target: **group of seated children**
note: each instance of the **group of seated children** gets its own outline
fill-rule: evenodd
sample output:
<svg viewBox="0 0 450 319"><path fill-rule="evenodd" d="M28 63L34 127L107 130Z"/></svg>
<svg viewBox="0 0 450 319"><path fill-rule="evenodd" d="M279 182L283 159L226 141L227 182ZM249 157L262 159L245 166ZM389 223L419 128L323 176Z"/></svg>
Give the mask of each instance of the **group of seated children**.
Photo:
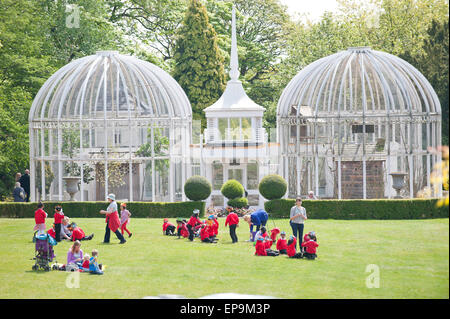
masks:
<svg viewBox="0 0 450 319"><path fill-rule="evenodd" d="M195 209L191 218L187 221L181 218L177 218L177 227L171 223L165 218L162 226L163 230L163 235L171 236L175 236L187 238L191 241L193 241L195 237L199 237L202 242L209 243L216 243L219 225L216 216L212 215L208 217L207 221L202 221L198 218L199 210Z"/></svg>
<svg viewBox="0 0 450 319"><path fill-rule="evenodd" d="M301 246L300 252L296 253L296 242L297 242L295 237L291 235L287 244L287 255L291 258L305 258L314 260L317 256L316 252L316 248L319 246L317 242L317 238L313 230L304 236Z"/></svg>
<svg viewBox="0 0 450 319"><path fill-rule="evenodd" d="M262 227L260 231L255 236L256 241L255 248L255 255L262 256L277 256L281 254L287 254L289 258L302 258L313 259L317 258L316 249L318 247L317 238L314 231L312 231L305 235L298 254L296 251L296 239L292 234L287 242L286 238L286 234L284 231L280 232L278 228L272 229L270 237L268 234L265 227ZM271 247L274 241L276 242L276 250L272 250ZM280 233L280 239L276 240L276 238L278 233Z"/></svg>

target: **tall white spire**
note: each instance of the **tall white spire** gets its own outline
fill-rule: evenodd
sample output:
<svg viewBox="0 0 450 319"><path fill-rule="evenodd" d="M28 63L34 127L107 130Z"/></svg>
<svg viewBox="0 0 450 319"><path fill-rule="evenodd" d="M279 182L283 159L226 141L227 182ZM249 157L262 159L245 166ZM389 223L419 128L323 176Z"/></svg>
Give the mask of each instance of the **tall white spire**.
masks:
<svg viewBox="0 0 450 319"><path fill-rule="evenodd" d="M236 81L238 80L240 73L239 74L238 63L237 45L236 32L236 25L235 10L235 6L233 3L232 12L232 41L231 46L230 67L230 71L229 73L231 80Z"/></svg>

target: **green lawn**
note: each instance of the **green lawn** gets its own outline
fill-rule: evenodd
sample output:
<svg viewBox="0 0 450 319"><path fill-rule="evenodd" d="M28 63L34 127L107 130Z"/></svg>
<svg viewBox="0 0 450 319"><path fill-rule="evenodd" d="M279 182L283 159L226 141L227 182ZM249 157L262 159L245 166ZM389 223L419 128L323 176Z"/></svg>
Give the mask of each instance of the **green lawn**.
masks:
<svg viewBox="0 0 450 319"><path fill-rule="evenodd" d="M220 219L219 244L203 244L197 239L192 243L185 239L163 236L161 228L162 219L132 219L129 229L133 231L133 237L124 245L119 245L114 233L110 245L102 244L105 224L103 219L74 219L88 234L95 232L94 240L81 242L83 251L90 253L93 248L99 249L100 261L108 266L103 276L80 274L80 289L66 288L68 273L60 271L36 272L31 270L34 245L31 241L34 219L0 219L0 298L139 298L164 294L176 294L194 298L215 293L228 292L269 295L282 298L449 298L449 219L419 220L374 220L370 221L344 220L308 220L304 231L315 230L319 236L318 260L289 259L285 256L273 257L256 257L252 243L245 242L248 237L248 227L242 221L238 231L239 243L232 245L227 228L223 227L224 219ZM368 264L378 265L380 272L380 288L366 288L366 278L371 274L365 271ZM62 242L55 247L59 262L65 263L69 242ZM276 225L288 233L292 233L287 220L275 220ZM269 220L268 227L272 228L274 224Z"/></svg>

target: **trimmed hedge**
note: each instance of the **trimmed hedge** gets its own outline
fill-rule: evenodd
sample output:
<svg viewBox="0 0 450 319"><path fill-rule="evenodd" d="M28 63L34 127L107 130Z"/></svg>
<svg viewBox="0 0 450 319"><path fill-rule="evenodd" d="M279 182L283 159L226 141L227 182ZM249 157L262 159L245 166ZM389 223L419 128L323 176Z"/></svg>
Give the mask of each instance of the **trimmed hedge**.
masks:
<svg viewBox="0 0 450 319"><path fill-rule="evenodd" d="M194 201L187 202L176 202L172 203L160 202L127 202L127 209L132 213L132 217L143 218L163 218L190 217L194 209L199 209L203 217L204 215L206 202ZM44 202L44 209L53 220L54 208L56 205L61 204L63 208L64 214L70 217L87 218L95 217L104 218L104 216L98 212L101 210L106 210L109 202ZM37 203L28 203L0 202L0 217L15 218L34 218L34 212L37 207ZM117 202L119 207L121 202Z"/></svg>
<svg viewBox="0 0 450 319"><path fill-rule="evenodd" d="M221 189L221 193L227 198L230 199L239 198L243 196L244 192L244 188L240 182L239 184L239 181L232 179L224 183Z"/></svg>
<svg viewBox="0 0 450 319"><path fill-rule="evenodd" d="M196 175L191 177L187 179L184 186L184 190L185 194L190 200L195 201L199 201L207 199L210 195L212 190L212 186L210 182L205 178L201 176Z"/></svg>
<svg viewBox="0 0 450 319"><path fill-rule="evenodd" d="M439 218L449 218L449 207L436 207L437 199L397 199L393 200L385 199L378 199L376 200L303 200L302 206L306 209L308 218L315 219L379 219L383 220L392 219L416 219ZM265 202L265 209L273 218L289 218L290 214L290 210L295 204L295 199L276 199Z"/></svg>
<svg viewBox="0 0 450 319"><path fill-rule="evenodd" d="M258 188L261 195L265 198L269 200L277 199L281 199L285 194L287 190L287 183L281 175L271 174L273 175L268 175L262 178L259 184Z"/></svg>
<svg viewBox="0 0 450 319"><path fill-rule="evenodd" d="M234 208L242 208L248 205L248 199L244 197L238 197L240 198L236 198L228 200L227 205Z"/></svg>

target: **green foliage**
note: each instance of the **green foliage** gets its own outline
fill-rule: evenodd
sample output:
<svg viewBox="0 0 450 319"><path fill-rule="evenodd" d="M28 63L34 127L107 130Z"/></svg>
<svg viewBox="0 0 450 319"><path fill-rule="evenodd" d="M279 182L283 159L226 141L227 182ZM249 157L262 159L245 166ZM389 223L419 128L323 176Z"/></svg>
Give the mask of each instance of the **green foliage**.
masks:
<svg viewBox="0 0 450 319"><path fill-rule="evenodd" d="M234 208L242 208L248 205L248 199L244 197L238 197L240 198L236 198L228 200L227 205Z"/></svg>
<svg viewBox="0 0 450 319"><path fill-rule="evenodd" d="M437 20L433 20L431 25L427 31L428 38L424 40L423 53L413 58L409 55L402 56L423 73L436 92L440 101L442 112L442 143L447 146L449 142L449 54L449 23L448 18L441 22Z"/></svg>
<svg viewBox="0 0 450 319"><path fill-rule="evenodd" d="M172 203L158 202L127 202L127 208L132 214L133 218L144 218L187 217L191 216L194 209L199 209L202 216L205 211L205 202L194 201L188 202L176 202ZM104 210L108 206L108 202L44 202L44 209L52 220L55 205L62 205L65 215L71 217L94 218L105 217L98 212ZM36 209L36 203L26 203L0 202L0 217L17 218L34 218L34 212Z"/></svg>
<svg viewBox="0 0 450 319"><path fill-rule="evenodd" d="M202 120L203 126L206 126L203 111L203 109L212 104L220 97L225 87L225 76L223 64L224 60L218 47L217 41L217 35L208 18L206 10L200 0L191 0L181 27L177 31L174 59L175 63L173 72L173 76L178 82L184 90L190 100L193 111L193 116L194 120Z"/></svg>
<svg viewBox="0 0 450 319"><path fill-rule="evenodd" d="M306 209L308 218L315 219L412 219L449 218L449 212L448 207L436 207L437 199L402 199L398 200L380 199L378 200L303 200L302 205ZM290 210L295 204L295 199L276 199L265 202L264 206L269 215L275 218L288 218L290 215Z"/></svg>
<svg viewBox="0 0 450 319"><path fill-rule="evenodd" d="M231 179L222 185L221 192L226 198L231 199L239 198L243 196L244 192L244 188L237 180Z"/></svg>
<svg viewBox="0 0 450 319"><path fill-rule="evenodd" d="M185 183L184 188L185 195L191 200L195 201L199 201L207 199L210 195L212 190L212 185L205 177L196 175L196 176L189 177Z"/></svg>
<svg viewBox="0 0 450 319"><path fill-rule="evenodd" d="M260 182L258 188L261 195L265 198L269 200L282 198L285 194L287 190L287 184L283 177L279 175L268 175L263 177Z"/></svg>

